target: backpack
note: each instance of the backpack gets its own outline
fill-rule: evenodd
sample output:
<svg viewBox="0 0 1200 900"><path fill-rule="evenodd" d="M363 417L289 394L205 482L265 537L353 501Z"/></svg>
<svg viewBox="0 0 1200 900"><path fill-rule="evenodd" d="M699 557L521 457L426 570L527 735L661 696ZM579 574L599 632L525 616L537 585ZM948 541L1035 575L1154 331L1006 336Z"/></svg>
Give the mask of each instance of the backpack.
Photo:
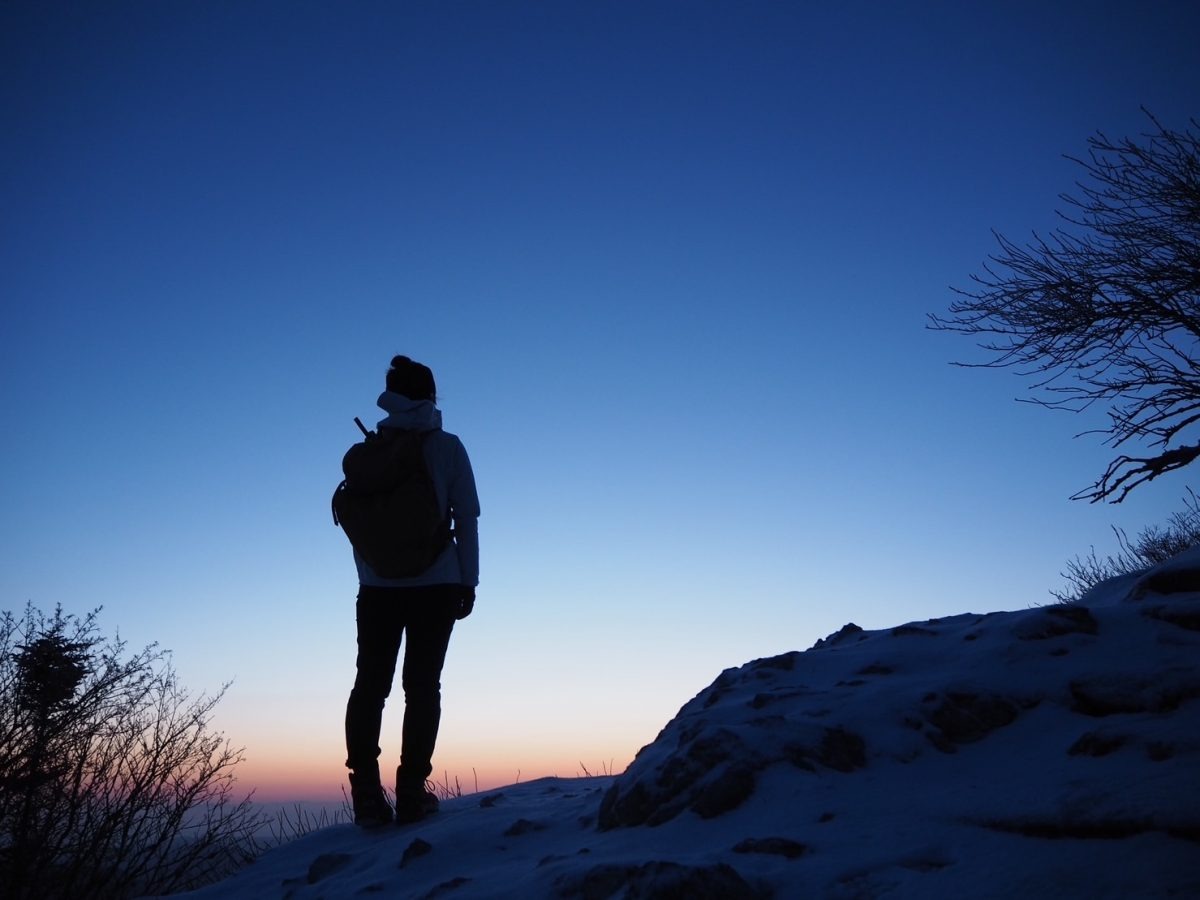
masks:
<svg viewBox="0 0 1200 900"><path fill-rule="evenodd" d="M384 578L404 578L421 574L433 564L452 538L449 515L440 508L436 491L425 460L424 443L429 433L389 428L370 433L356 417L355 421L364 434L364 440L353 445L344 456L342 466L345 477L336 488L331 501L334 523L343 529L355 550L377 575Z"/></svg>

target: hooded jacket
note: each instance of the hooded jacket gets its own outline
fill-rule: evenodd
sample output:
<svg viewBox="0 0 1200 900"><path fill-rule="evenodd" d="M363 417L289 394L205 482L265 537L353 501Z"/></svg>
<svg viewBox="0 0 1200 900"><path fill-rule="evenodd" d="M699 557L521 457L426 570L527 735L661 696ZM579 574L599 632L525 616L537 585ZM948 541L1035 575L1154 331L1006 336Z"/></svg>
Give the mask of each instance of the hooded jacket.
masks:
<svg viewBox="0 0 1200 900"><path fill-rule="evenodd" d="M425 572L409 578L391 579L380 577L354 552L360 584L368 586L406 587L442 584L461 584L474 587L478 584L479 566L478 520L480 509L472 468L465 448L458 436L442 430L442 413L430 400L415 401L396 393L384 391L376 404L389 414L377 423L379 428L397 428L431 433L424 441L425 458L442 509L449 512L455 537Z"/></svg>

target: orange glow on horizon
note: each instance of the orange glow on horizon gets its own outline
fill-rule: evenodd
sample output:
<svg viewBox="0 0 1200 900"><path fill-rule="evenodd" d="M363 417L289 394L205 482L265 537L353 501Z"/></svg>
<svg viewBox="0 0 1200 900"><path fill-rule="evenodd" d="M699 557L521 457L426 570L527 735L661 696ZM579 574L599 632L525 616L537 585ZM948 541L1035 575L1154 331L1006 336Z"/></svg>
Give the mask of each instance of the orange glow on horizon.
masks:
<svg viewBox="0 0 1200 900"><path fill-rule="evenodd" d="M347 781L341 757L331 759L309 760L293 759L282 765L277 761L264 758L257 761L247 759L237 769L237 794L243 794L254 790L254 801L272 803L311 801L336 802L341 801ZM579 777L587 775L618 774L630 760L597 762L594 767L588 760L569 761L562 757L515 761L493 760L482 766L472 766L448 755L444 761L434 760L435 770L430 780L465 794L487 791L520 782L526 782L545 777ZM384 765L383 780L390 788L391 774Z"/></svg>

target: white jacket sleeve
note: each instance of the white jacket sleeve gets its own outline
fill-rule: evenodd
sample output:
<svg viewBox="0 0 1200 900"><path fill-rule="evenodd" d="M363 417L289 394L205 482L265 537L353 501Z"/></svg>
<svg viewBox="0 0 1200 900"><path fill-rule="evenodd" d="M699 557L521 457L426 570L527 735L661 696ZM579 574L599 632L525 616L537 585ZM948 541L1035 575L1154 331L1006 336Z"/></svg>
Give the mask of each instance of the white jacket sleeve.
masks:
<svg viewBox="0 0 1200 900"><path fill-rule="evenodd" d="M479 582L479 547L478 518L480 514L480 505L471 464L465 448L459 440L453 468L454 475L450 487L450 505L462 584L476 586Z"/></svg>

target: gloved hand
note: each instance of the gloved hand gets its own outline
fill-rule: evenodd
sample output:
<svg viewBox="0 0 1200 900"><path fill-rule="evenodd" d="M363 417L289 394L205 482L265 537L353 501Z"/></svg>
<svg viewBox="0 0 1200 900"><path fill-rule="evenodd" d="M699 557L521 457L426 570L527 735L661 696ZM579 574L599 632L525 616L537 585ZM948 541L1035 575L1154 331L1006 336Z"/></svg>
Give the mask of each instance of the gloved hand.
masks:
<svg viewBox="0 0 1200 900"><path fill-rule="evenodd" d="M473 586L463 585L459 597L459 607L456 616L456 620L462 620L469 616L473 610L475 599L475 589Z"/></svg>

